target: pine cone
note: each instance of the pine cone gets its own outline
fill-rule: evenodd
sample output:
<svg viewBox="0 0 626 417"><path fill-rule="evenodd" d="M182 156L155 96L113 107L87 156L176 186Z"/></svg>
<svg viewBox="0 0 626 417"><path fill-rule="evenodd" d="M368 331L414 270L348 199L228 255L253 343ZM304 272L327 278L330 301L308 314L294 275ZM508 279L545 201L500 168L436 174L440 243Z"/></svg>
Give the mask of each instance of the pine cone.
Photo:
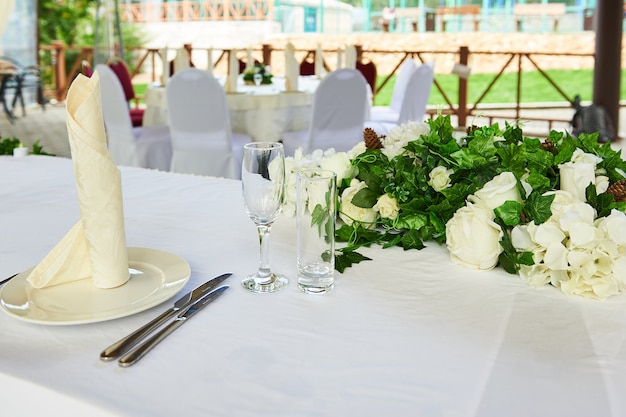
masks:
<svg viewBox="0 0 626 417"><path fill-rule="evenodd" d="M470 135L475 131L479 129L479 126L475 125L471 125L466 128L466 134L469 135Z"/></svg>
<svg viewBox="0 0 626 417"><path fill-rule="evenodd" d="M613 184L607 189L606 193L612 194L615 202L622 202L626 201L626 178L618 181Z"/></svg>
<svg viewBox="0 0 626 417"><path fill-rule="evenodd" d="M379 149L383 148L382 142L381 140L384 136L379 137L373 129L368 127L364 129L363 134L364 141L367 149Z"/></svg>
<svg viewBox="0 0 626 417"><path fill-rule="evenodd" d="M541 144L541 147L542 149L551 153L555 155L556 153L555 145L551 140L547 139Z"/></svg>

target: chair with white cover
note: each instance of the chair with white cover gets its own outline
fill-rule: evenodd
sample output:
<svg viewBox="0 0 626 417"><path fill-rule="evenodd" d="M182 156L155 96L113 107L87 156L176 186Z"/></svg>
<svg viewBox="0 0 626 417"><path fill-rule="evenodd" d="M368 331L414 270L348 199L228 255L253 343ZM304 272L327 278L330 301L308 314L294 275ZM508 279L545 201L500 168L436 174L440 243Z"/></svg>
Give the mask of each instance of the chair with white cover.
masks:
<svg viewBox="0 0 626 417"><path fill-rule="evenodd" d="M99 77L103 117L106 131L108 149L116 165L131 166L169 171L172 152L172 147L168 126L153 126L133 127L122 85L114 72L107 65L99 64L94 68Z"/></svg>
<svg viewBox="0 0 626 417"><path fill-rule="evenodd" d="M370 114L370 120L378 122L393 122L398 120L400 111L409 79L417 68L417 66L414 59L410 58L403 61L398 70L389 106L372 106Z"/></svg>
<svg viewBox="0 0 626 417"><path fill-rule="evenodd" d="M249 135L232 132L226 93L215 77L206 71L194 68L190 68L176 73L169 81L166 88L166 96L173 150L171 171L185 173L238 179L241 175L240 171L243 148L243 144L254 141Z"/></svg>
<svg viewBox="0 0 626 417"><path fill-rule="evenodd" d="M434 62L426 63L414 68L414 63L406 64L407 60L400 69L392 97L390 106L386 107L382 107L376 106L372 107L371 114L369 120L365 123L365 127L369 127L373 129L380 135L386 135L395 126L412 121L422 122L426 114L426 110L434 79Z"/></svg>
<svg viewBox="0 0 626 417"><path fill-rule="evenodd" d="M344 68L331 72L322 79L315 92L313 99L311 124L308 130L296 132L288 132L283 135L283 142L286 156L292 156L298 148L302 147L305 153L318 149L334 148L338 152L347 151L363 140L363 126L370 107L368 96L369 87L361 72L355 69Z"/></svg>

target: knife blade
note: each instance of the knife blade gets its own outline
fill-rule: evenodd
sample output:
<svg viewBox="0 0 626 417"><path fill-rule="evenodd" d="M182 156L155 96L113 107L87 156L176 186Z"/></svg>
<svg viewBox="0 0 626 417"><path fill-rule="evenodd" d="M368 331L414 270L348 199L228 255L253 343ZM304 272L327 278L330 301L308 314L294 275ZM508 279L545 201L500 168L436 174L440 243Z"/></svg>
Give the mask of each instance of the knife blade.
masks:
<svg viewBox="0 0 626 417"><path fill-rule="evenodd" d="M173 306L154 319L132 333L109 346L100 353L100 360L108 361L116 358L123 354L154 330L176 314L207 294L233 274L231 273L226 273L209 280L180 297Z"/></svg>
<svg viewBox="0 0 626 417"><path fill-rule="evenodd" d="M175 319L148 339L136 346L118 360L118 364L123 367L127 367L133 365L149 352L153 348L175 330L181 326L197 313L221 295L230 286L221 286L181 311Z"/></svg>

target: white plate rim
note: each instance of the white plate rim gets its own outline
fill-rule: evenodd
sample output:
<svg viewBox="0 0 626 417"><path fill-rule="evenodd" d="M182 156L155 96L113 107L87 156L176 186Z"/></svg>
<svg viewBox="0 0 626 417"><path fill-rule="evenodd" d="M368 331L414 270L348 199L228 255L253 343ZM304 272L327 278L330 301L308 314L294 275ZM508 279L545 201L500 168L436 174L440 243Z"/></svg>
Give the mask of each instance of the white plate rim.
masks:
<svg viewBox="0 0 626 417"><path fill-rule="evenodd" d="M137 263L146 264L160 271L164 277L159 286L154 287L155 292L144 299L121 308L110 310L97 317L77 317L73 319L66 319L54 320L29 317L28 314L18 314L13 309L8 307L11 301L7 299L7 294L10 290L14 291L27 288L35 294L40 290L33 288L26 280L32 268L23 271L0 288L0 308L11 317L27 322L48 325L70 325L94 323L125 317L141 312L157 305L175 296L186 284L190 280L191 270L187 261L179 256L172 253L157 249L137 247L128 247L129 267L144 271ZM118 292L122 294L126 291L130 282L125 284L105 291L110 292ZM176 274L167 274L164 268L177 270ZM71 288L73 283L60 284Z"/></svg>

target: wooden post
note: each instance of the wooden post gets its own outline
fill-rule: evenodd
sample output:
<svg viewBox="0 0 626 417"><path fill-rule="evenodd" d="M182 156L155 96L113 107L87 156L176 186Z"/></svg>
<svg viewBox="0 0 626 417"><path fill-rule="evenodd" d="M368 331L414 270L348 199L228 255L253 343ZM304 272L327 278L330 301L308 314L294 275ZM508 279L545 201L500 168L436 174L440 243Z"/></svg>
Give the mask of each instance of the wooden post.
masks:
<svg viewBox="0 0 626 417"><path fill-rule="evenodd" d="M459 127L466 127L467 111L468 82L467 78L459 77L458 107L457 114ZM459 64L467 66L468 64L469 52L469 48L466 46L461 46L459 53Z"/></svg>
<svg viewBox="0 0 626 417"><path fill-rule="evenodd" d="M624 7L622 2L612 1L602 1L597 3L596 10L598 15L595 44L595 57L593 87L593 103L604 107L610 115L617 135L619 131L619 107L621 65L622 29Z"/></svg>
<svg viewBox="0 0 626 417"><path fill-rule="evenodd" d="M55 99L58 101L64 101L66 93L65 88L67 82L64 47L63 41L56 40L51 42L54 49L55 78Z"/></svg>
<svg viewBox="0 0 626 417"><path fill-rule="evenodd" d="M270 44L263 44L262 47L262 53L263 65L266 66L271 66L271 60L272 48Z"/></svg>

